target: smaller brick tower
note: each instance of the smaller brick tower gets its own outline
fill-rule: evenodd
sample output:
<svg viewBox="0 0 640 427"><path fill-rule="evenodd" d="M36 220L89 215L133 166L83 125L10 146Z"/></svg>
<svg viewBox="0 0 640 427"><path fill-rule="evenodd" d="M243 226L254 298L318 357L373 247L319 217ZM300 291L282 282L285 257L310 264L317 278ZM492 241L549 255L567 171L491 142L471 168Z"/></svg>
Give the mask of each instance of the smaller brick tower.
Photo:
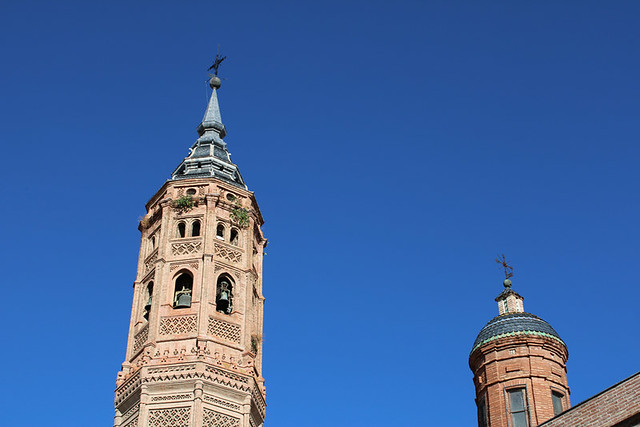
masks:
<svg viewBox="0 0 640 427"><path fill-rule="evenodd" d="M499 314L484 326L474 342L469 360L470 367L473 372L478 412L478 426L483 427L525 427L536 426L566 409L570 406L568 385L566 375L567 347L557 333L547 322L532 314L524 312L523 297L511 289L511 281L507 278L504 282L504 289L495 300L498 304Z"/></svg>

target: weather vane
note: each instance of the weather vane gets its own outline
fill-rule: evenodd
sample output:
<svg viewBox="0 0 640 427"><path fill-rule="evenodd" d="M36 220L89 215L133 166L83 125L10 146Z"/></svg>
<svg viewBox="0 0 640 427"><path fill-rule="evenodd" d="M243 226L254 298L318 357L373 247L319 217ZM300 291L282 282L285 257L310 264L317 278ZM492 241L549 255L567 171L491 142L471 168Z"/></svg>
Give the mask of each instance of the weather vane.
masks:
<svg viewBox="0 0 640 427"><path fill-rule="evenodd" d="M213 69L214 71L214 75L217 76L220 65L226 58L226 56L221 57L220 54L220 49L218 45L218 49L213 65L207 70L209 71Z"/></svg>
<svg viewBox="0 0 640 427"><path fill-rule="evenodd" d="M501 255L502 259L501 260L499 256L496 260L496 262L500 264L504 269L505 276L506 280L507 280L513 276L513 267L509 265L504 254L503 254Z"/></svg>

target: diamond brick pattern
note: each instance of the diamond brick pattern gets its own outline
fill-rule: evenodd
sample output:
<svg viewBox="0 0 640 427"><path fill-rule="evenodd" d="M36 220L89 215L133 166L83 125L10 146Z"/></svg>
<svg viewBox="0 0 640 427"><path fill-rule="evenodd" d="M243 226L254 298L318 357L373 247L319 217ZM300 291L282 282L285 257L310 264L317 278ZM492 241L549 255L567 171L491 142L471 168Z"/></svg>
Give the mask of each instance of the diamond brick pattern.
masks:
<svg viewBox="0 0 640 427"><path fill-rule="evenodd" d="M148 324L134 336L134 353L135 353L141 349L142 347L147 341L149 333L149 329Z"/></svg>
<svg viewBox="0 0 640 427"><path fill-rule="evenodd" d="M216 256L231 262L234 263L239 263L242 258L241 252L227 248L219 244L215 244L215 254Z"/></svg>
<svg viewBox="0 0 640 427"><path fill-rule="evenodd" d="M145 274L155 267L155 264L157 260L158 250L157 252L157 248L147 259L144 264L144 268Z"/></svg>
<svg viewBox="0 0 640 427"><path fill-rule="evenodd" d="M182 407L184 408L176 408L152 410L149 413L149 427L189 427L190 423L190 408Z"/></svg>
<svg viewBox="0 0 640 427"><path fill-rule="evenodd" d="M236 343L240 344L240 335L241 329L239 325L216 319L210 318L208 326L208 334Z"/></svg>
<svg viewBox="0 0 640 427"><path fill-rule="evenodd" d="M203 412L203 426L228 427L240 427L240 419L235 417L213 411L204 407Z"/></svg>
<svg viewBox="0 0 640 427"><path fill-rule="evenodd" d="M160 334L163 335L181 334L185 333L196 332L197 324L197 315L190 315L188 316L162 317L160 324Z"/></svg>
<svg viewBox="0 0 640 427"><path fill-rule="evenodd" d="M195 242L174 243L171 247L173 255L186 255L194 253L200 252L202 244L202 241L193 241Z"/></svg>

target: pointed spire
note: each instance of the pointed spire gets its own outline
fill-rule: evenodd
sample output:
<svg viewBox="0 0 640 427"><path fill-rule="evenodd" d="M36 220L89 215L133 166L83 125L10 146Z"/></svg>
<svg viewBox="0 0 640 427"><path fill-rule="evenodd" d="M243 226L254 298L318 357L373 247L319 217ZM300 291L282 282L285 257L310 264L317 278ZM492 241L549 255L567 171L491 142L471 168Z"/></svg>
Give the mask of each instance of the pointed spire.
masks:
<svg viewBox="0 0 640 427"><path fill-rule="evenodd" d="M226 130L222 122L220 110L217 95L217 89L219 89L221 85L221 80L215 76L210 79L209 84L212 89L212 93L202 121L197 129L199 135L201 136L208 130L218 131L217 132L220 138L224 138L226 135Z"/></svg>
<svg viewBox="0 0 640 427"><path fill-rule="evenodd" d="M226 128L222 122L217 93L221 85L220 79L216 76L212 76L209 82L212 92L208 105L201 123L196 127L199 137L191 148L191 152L181 163L172 174L172 179L177 180L181 179L214 177L242 188L247 188L236 165L231 162L227 146L223 139L226 135Z"/></svg>

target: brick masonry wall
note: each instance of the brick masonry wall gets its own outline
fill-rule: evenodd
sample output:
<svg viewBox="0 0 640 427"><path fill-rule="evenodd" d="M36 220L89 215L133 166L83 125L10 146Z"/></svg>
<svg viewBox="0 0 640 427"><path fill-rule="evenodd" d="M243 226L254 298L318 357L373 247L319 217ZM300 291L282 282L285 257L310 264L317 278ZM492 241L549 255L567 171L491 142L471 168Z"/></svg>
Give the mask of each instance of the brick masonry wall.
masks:
<svg viewBox="0 0 640 427"><path fill-rule="evenodd" d="M575 426L588 427L631 426L640 424L640 371L630 377L552 419L542 424L541 427Z"/></svg>
<svg viewBox="0 0 640 427"><path fill-rule="evenodd" d="M563 407L567 409L570 405L565 365L568 355L566 348L559 342L549 338L523 335L503 338L488 343L475 350L470 359L470 366L474 373L477 401L484 399L487 405L488 418L492 427L509 427L506 396L506 390L513 388L525 388L530 423L536 425L553 417L552 389L564 395Z"/></svg>

